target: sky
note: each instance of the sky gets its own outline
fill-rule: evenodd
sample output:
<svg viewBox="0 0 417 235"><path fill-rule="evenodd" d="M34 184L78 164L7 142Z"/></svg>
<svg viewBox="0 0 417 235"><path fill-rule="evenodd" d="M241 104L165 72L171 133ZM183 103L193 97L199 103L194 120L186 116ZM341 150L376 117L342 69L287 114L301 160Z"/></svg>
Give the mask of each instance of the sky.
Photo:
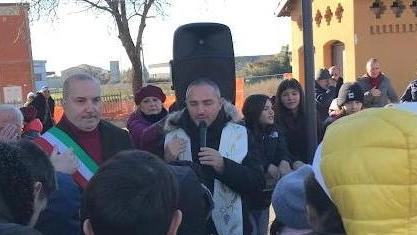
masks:
<svg viewBox="0 0 417 235"><path fill-rule="evenodd" d="M171 5L166 10L167 16L163 18L154 18L148 19L143 38L145 64L164 63L172 59L172 48L174 31L183 24L199 22L215 22L225 24L231 29L234 46L235 56L275 54L279 52L282 46L290 43L290 18L275 17L274 12L279 0L260 0L256 1L242 0L171 0ZM31 23L31 34L32 54L34 60L47 60L46 71L54 71L59 74L64 69L82 64L87 64L109 69L109 61L114 60L119 60L121 71L131 67L128 59L120 41L117 37L116 28L111 17L107 15L99 15L92 13L80 12L80 8L74 5L69 5L61 8L58 13L59 19L54 22L36 21ZM133 38L136 38L137 31L133 29Z"/></svg>

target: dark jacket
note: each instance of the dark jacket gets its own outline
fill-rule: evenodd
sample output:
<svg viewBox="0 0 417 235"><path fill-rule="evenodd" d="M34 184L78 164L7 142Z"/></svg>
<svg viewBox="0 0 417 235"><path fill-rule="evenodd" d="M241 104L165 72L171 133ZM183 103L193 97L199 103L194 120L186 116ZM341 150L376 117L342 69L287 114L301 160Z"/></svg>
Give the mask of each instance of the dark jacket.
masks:
<svg viewBox="0 0 417 235"><path fill-rule="evenodd" d="M322 128L323 126L323 135L324 135L328 127L329 126L338 119L346 115L345 114L344 111L342 114L336 115L332 115L327 118L326 119L323 123Z"/></svg>
<svg viewBox="0 0 417 235"><path fill-rule="evenodd" d="M80 196L82 189L75 183L70 175L59 173L57 173L58 183L58 190L52 193L48 201L48 206L41 214L36 227L40 231L44 234L49 235L59 234L64 235L78 235L80 232L80 219L79 215L80 205ZM125 150L132 149L133 147L127 131L124 130L115 126L109 122L101 120L98 127L102 140L102 151L104 160L108 159L120 151ZM56 126L65 131L73 140L75 140L71 130L64 122L63 118Z"/></svg>
<svg viewBox="0 0 417 235"><path fill-rule="evenodd" d="M212 209L213 203L211 193L201 182L197 175L201 174L201 170L196 166L191 166L192 162L182 161L171 162L170 164L179 185L179 202L178 207L182 213L182 221L178 231L178 235L205 235L209 234L206 226Z"/></svg>
<svg viewBox="0 0 417 235"><path fill-rule="evenodd" d="M412 80L414 81L410 82L401 98L400 97L401 102L417 102L417 80Z"/></svg>
<svg viewBox="0 0 417 235"><path fill-rule="evenodd" d="M226 185L235 192L240 194L242 199L242 203L243 225L244 235L249 234L252 230L249 220L248 215L247 198L251 192L260 190L264 187L263 168L259 155L259 149L256 148L256 143L252 135L248 134L248 152L241 164L235 162L224 157L224 171L222 175L217 174L212 167L204 166L200 164L197 156L199 149L199 135L197 127L191 119L186 109L181 112L177 112L169 115L168 117L166 130L172 130L176 128L182 128L190 138L191 142L191 149L193 162L202 167L202 175L204 183L212 193L214 189L214 178ZM207 128L207 147L215 149L219 148L221 134L223 129L227 122L231 120L230 113L226 113L223 107L218 115L216 120ZM213 222L209 220L209 232L217 234Z"/></svg>
<svg viewBox="0 0 417 235"><path fill-rule="evenodd" d="M317 110L319 114L320 120L321 118L320 122L324 121L328 116L328 111L331 103L333 99L337 97L336 88L337 87L331 86L326 90L319 86L317 82L315 84L315 97L317 106Z"/></svg>
<svg viewBox="0 0 417 235"><path fill-rule="evenodd" d="M162 145L163 135L163 127L165 120L162 116L166 116L167 112L164 110L161 112L166 115L161 115L161 119L154 123L152 123L144 117L144 116L140 111L136 111L131 114L127 122L127 128L129 131L132 140L136 148L147 151L159 155L161 154L160 150Z"/></svg>
<svg viewBox="0 0 417 235"><path fill-rule="evenodd" d="M101 119L98 125L99 131L101 135L103 159L106 160L113 156L115 154L123 150L133 149L134 148L128 133L126 130L120 128L109 122ZM71 130L68 126L64 125L62 120L56 125L61 129L67 133L74 140L74 137Z"/></svg>
<svg viewBox="0 0 417 235"><path fill-rule="evenodd" d="M40 232L34 229L24 225L13 223L13 218L12 216L9 212L6 205L1 196L0 197L0 234L3 235L42 235Z"/></svg>
<svg viewBox="0 0 417 235"><path fill-rule="evenodd" d="M47 101L46 99L42 93L37 93L34 99L29 105L31 105L35 107L37 111L36 119L37 118L39 118L43 125L43 129L42 133L51 128L55 123L54 119L54 115L55 101L50 96ZM49 115L45 115L47 111L46 108L46 102L48 102L49 110Z"/></svg>
<svg viewBox="0 0 417 235"><path fill-rule="evenodd" d="M269 165L272 164L278 167L282 159L283 160L288 161L291 165L294 157L289 153L288 147L285 136L282 131L279 130L276 125L272 125L272 126L263 132L261 133L257 133L253 129L251 133L253 133L258 146L260 150L260 156L263 166L265 174L266 181L268 182L267 177L269 180L268 174L266 173ZM258 210L261 209L265 209L269 207L271 203L271 198L274 187L274 185L266 184L266 187L260 191L256 191L252 192L250 197L248 197L249 208Z"/></svg>
<svg viewBox="0 0 417 235"><path fill-rule="evenodd" d="M3 235L41 235L43 234L34 229L27 226L22 225L18 224L10 223L4 223L0 222L0 234Z"/></svg>
<svg viewBox="0 0 417 235"><path fill-rule="evenodd" d="M64 173L56 172L58 190L53 192L49 197L47 207L40 215L35 228L37 229L46 235L58 234L69 235L78 235L80 232L80 220L79 215L81 188L73 181L72 176Z"/></svg>
<svg viewBox="0 0 417 235"><path fill-rule="evenodd" d="M296 117L291 116L285 117L277 122L278 128L286 138L288 149L292 158L290 162L301 161L307 164L311 164L313 159L309 156L313 156L314 153L309 153L307 149L307 130L306 121L303 114ZM319 144L323 138L322 127L322 122L318 116L317 119L317 139Z"/></svg>

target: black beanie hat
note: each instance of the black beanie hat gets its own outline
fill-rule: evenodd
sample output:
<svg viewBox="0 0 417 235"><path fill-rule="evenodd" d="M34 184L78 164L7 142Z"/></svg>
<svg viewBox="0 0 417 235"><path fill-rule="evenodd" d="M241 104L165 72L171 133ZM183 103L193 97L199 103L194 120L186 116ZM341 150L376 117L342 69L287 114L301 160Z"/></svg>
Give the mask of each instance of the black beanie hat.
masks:
<svg viewBox="0 0 417 235"><path fill-rule="evenodd" d="M341 106L345 103L351 101L359 101L363 103L364 101L364 94L362 89L359 84L355 83L344 83L341 87L338 94L338 105Z"/></svg>
<svg viewBox="0 0 417 235"><path fill-rule="evenodd" d="M317 69L315 76L315 80L319 80L330 79L331 77L330 73L329 72L326 68L322 68L318 70Z"/></svg>

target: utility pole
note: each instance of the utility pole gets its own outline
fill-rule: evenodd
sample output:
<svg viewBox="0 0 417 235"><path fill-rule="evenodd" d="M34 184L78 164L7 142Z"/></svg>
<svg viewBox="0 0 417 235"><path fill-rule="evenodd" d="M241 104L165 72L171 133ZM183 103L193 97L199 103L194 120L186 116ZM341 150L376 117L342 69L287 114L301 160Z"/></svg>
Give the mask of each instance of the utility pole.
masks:
<svg viewBox="0 0 417 235"><path fill-rule="evenodd" d="M305 90L305 115L307 127L307 148L309 155L309 159L312 160L317 146L317 115L315 99L315 93L314 89L315 85L314 74L314 56L312 24L312 0L302 0L302 15L304 52Z"/></svg>

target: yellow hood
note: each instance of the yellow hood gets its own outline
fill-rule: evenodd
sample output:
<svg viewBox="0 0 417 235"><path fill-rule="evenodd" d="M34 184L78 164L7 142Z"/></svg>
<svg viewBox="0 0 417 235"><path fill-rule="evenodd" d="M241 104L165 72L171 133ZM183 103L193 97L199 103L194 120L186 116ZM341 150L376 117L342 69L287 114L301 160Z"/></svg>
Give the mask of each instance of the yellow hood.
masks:
<svg viewBox="0 0 417 235"><path fill-rule="evenodd" d="M417 234L417 114L393 108L378 108L365 110L338 120L327 129L322 145L320 168L323 178L331 198L336 205L342 217L347 234Z"/></svg>

